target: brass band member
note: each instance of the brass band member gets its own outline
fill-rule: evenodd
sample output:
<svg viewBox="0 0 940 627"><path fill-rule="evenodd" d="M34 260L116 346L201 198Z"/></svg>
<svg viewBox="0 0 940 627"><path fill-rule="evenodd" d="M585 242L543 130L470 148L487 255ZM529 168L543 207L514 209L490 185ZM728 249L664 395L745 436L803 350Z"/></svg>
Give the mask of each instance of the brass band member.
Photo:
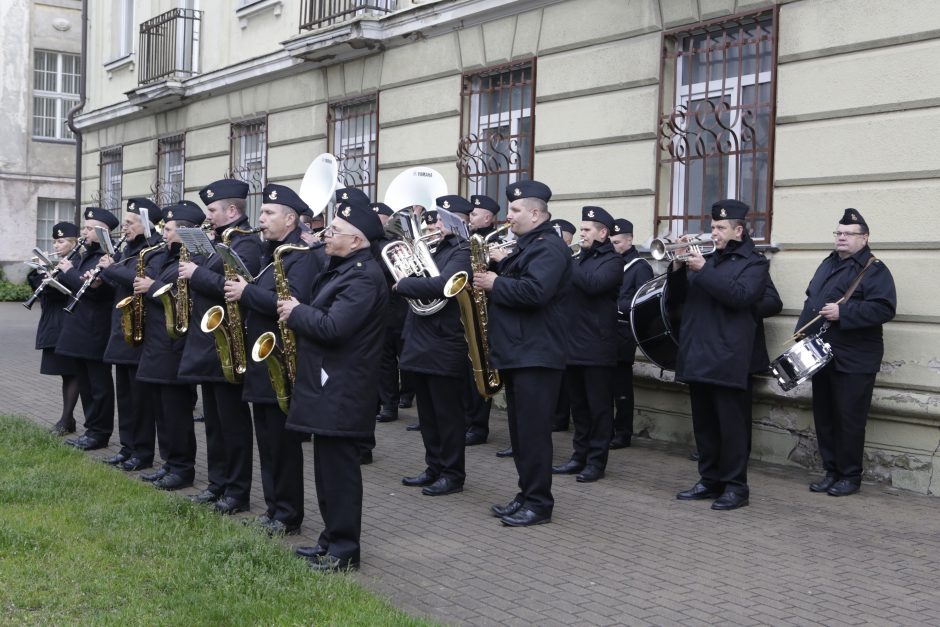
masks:
<svg viewBox="0 0 940 627"><path fill-rule="evenodd" d="M382 224L367 204L353 200L351 204L338 203L336 216L325 234L325 252L330 258L327 268L314 283L310 305L301 305L295 297L278 303L279 320L285 320L295 332L298 342L298 372L288 423L289 428L313 434L314 468L318 503L324 526L316 546L297 548L297 553L306 558L313 569L328 572L355 568L359 566L363 491L359 455L360 441L375 435L374 395L363 391L376 390L388 297L386 280L370 249L370 242L383 236Z"/></svg>
<svg viewBox="0 0 940 627"><path fill-rule="evenodd" d="M842 497L857 492L860 488L866 424L876 377L884 352L882 325L894 318L896 307L896 291L892 275L886 266L874 258L868 245L869 227L858 210L848 208L836 226L834 251L820 264L806 291L806 300L796 328L801 328L817 315L823 317L803 332L808 336L820 331L823 324L829 326L823 337L831 346L834 358L812 378L814 420L825 476L809 485L812 491ZM859 274L867 267L860 282L845 302L839 302Z"/></svg>
<svg viewBox="0 0 940 627"><path fill-rule="evenodd" d="M707 258L693 251L686 261L676 260L671 264L668 277L670 291L678 304L684 301L685 308L679 331L679 350L675 377L689 386L694 434L700 458L698 465L700 480L691 488L676 494L679 500L716 499L711 508L717 510L729 510L749 505L749 491L747 480L748 446L752 406L752 393L750 371L757 331L757 318L752 310L764 297L769 276L767 260L757 251L746 229L745 217L749 208L744 202L728 199L713 203L711 213L711 234L717 250Z"/></svg>
<svg viewBox="0 0 940 627"><path fill-rule="evenodd" d="M242 398L243 388L241 383L229 383L224 377L212 334L202 332L198 325L210 307L224 305L224 267L221 255L215 253L198 265L191 261L179 263L179 278L188 281L191 301L190 330L186 335L179 373L180 380L202 384L208 482L207 487L192 499L200 503L214 503L215 511L226 515L248 510L252 479L254 441L250 407ZM256 274L261 270L261 241L257 233L252 233L246 212L249 184L233 179L223 179L214 182L200 190L199 196L206 208L207 219L213 228L215 242L221 243L228 231L228 244L244 263L249 273Z"/></svg>
<svg viewBox="0 0 940 627"><path fill-rule="evenodd" d="M35 348L42 351L40 374L61 376L61 385L63 406L61 416L49 431L57 436L75 432L74 410L79 397L79 384L77 376L77 368L73 358L55 354L55 348L64 322L67 315L63 309L68 303L68 296L57 290L49 287L40 292L39 300L42 310L37 328ZM68 222L61 222L54 225L51 232L53 240L53 250L59 259L64 259L76 246L79 233L78 225ZM35 269L28 274L27 279L32 289L37 289L47 274Z"/></svg>
<svg viewBox="0 0 940 627"><path fill-rule="evenodd" d="M298 533L304 516L303 459L300 434L285 427L286 415L279 407L266 365L248 357L242 400L252 403L255 429L266 509L258 521L270 535L290 535ZM299 216L310 208L294 191L283 185L268 184L264 189L259 226L263 228L264 243L261 260L264 268L252 284L242 279L225 281L225 299L239 302L246 326L245 345L249 351L259 336L268 331L276 333L280 346L282 342L277 324L277 302L275 270L272 264L275 250L282 245L302 245ZM321 271L322 259L319 252L294 251L280 258L291 294L306 300L315 277ZM319 412L321 407L309 404L301 409L311 412ZM298 403L295 393L290 405Z"/></svg>
<svg viewBox="0 0 940 627"><path fill-rule="evenodd" d="M121 310L112 306L110 338L104 355L105 361L115 365L115 381L121 451L105 461L128 472L152 467L155 451L155 409L159 403L153 396L153 388L137 380L137 372L142 347L131 347L124 339ZM140 208L146 209L151 228L162 219L162 213L156 204L145 198L130 198L127 202L122 228L126 243L122 251L118 251L114 259L104 254L98 262L102 269L101 277L114 288L116 303L133 294L133 284L136 274L136 260L140 251L161 241L160 234L152 230L149 240L145 235Z"/></svg>
<svg viewBox="0 0 940 627"><path fill-rule="evenodd" d="M460 320L460 309L457 300L451 298L441 310L431 315L422 316L409 309L405 323L401 368L409 372L415 389L420 428L425 448L426 469L419 474L403 478L402 483L407 486L422 486L424 495L438 496L462 491L465 477L464 433L464 396L467 376L468 350ZM456 235L448 232L441 219L428 226L430 233L439 233L441 238L432 257L440 276L401 278L392 289L405 298L433 300L441 297L448 279L458 272L472 273L469 250ZM457 201L450 197L449 204L453 207Z"/></svg>
<svg viewBox="0 0 940 627"><path fill-rule="evenodd" d="M106 447L114 428L114 387L111 366L103 361L104 352L109 338L113 289L99 278L93 282L72 314L65 317L56 347L56 354L76 358L79 385L85 419L85 432L80 438L65 440L68 444L84 450L92 450ZM74 264L65 259L59 262L60 282L74 294L82 285L88 273L93 271L104 254L93 227L99 226L110 232L118 226L119 221L110 211L96 207L87 207L81 234L85 241L85 250Z"/></svg>
<svg viewBox="0 0 940 627"><path fill-rule="evenodd" d="M497 271L474 275L474 287L488 291L491 356L491 365L498 369L505 385L511 444L519 477L520 492L506 505L494 505L490 510L508 526L526 526L550 522L554 501L551 491L552 473L551 422L566 361L565 346L557 340L567 333L563 297L571 277L571 254L549 223L548 201L552 190L538 181L524 181L508 185L506 193L509 204L507 218L518 241L517 249L497 264Z"/></svg>
<svg viewBox="0 0 940 627"><path fill-rule="evenodd" d="M574 261L568 300L569 327L567 337L568 354L566 375L575 429L572 455L570 461L552 468L556 474L576 474L577 482L592 482L604 477L613 425L613 379L617 358L617 343L616 339L617 309L616 300L623 275L623 262L608 239L614 228L614 218L602 207L586 206L582 208L580 253Z"/></svg>
<svg viewBox="0 0 940 627"><path fill-rule="evenodd" d="M185 339L173 339L168 334L164 309L160 300L154 296L155 292L168 284L177 285L181 244L177 229L183 227L191 228L202 223L206 216L195 202L185 200L163 208L163 240L167 247L145 255L146 267L145 275L134 280L134 294L143 294L145 310L143 338L143 347L138 368L138 380L152 385L159 400L160 407L157 413L157 436L164 465L155 472L142 474L140 479L152 482L155 487L164 490L176 490L191 486L195 477L196 442L192 414L192 394L189 384L179 379L178 374Z"/></svg>

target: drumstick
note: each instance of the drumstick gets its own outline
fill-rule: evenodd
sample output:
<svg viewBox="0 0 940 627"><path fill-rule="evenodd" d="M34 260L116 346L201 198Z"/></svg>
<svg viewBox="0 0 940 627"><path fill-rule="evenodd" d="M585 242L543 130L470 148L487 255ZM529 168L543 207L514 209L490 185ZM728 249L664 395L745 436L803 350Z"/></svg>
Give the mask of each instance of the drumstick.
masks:
<svg viewBox="0 0 940 627"><path fill-rule="evenodd" d="M788 341L787 343L789 343L797 341L803 337L803 332L822 318L822 314L819 314L795 332ZM833 304L840 305L845 299L844 295Z"/></svg>

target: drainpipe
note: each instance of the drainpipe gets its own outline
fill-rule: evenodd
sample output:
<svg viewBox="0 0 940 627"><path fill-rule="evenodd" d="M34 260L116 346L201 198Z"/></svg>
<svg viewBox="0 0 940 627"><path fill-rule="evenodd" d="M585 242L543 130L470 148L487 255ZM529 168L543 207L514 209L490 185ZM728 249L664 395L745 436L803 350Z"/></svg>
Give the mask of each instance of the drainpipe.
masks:
<svg viewBox="0 0 940 627"><path fill-rule="evenodd" d="M81 59L82 69L79 84L79 102L67 112L67 125L75 136L76 144L75 187L75 201L74 220L75 224L81 224L81 212L82 150L83 145L82 134L74 125L74 118L84 107L86 100L87 47L88 15L88 0L82 0L81 19Z"/></svg>

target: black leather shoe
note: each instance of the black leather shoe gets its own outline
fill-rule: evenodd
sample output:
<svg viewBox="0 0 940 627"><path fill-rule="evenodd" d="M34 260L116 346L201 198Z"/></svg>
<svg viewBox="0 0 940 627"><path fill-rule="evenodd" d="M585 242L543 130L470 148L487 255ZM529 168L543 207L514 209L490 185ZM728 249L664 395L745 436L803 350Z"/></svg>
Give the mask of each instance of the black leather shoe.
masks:
<svg viewBox="0 0 940 627"><path fill-rule="evenodd" d="M725 511L735 509L749 505L749 499L747 495L740 494L736 492L726 491L711 505L711 509Z"/></svg>
<svg viewBox="0 0 940 627"><path fill-rule="evenodd" d="M221 494L212 490L207 488L195 496L191 497L191 499L194 503L201 504L208 504L217 502L221 498Z"/></svg>
<svg viewBox="0 0 940 627"><path fill-rule="evenodd" d="M471 446L484 444L487 440L487 435L478 432L468 431L465 435L465 446Z"/></svg>
<svg viewBox="0 0 940 627"><path fill-rule="evenodd" d="M819 493L822 492L827 492L837 480L835 473L826 473L826 475L819 480L815 482L810 483L809 486L810 491Z"/></svg>
<svg viewBox="0 0 940 627"><path fill-rule="evenodd" d="M98 450L107 447L108 443L105 441L99 441L86 435L83 435L76 439L71 439L65 440L66 444L82 450Z"/></svg>
<svg viewBox="0 0 940 627"><path fill-rule="evenodd" d="M277 519L269 519L268 523L262 523L261 526L267 534L273 537L279 537L283 536L296 535L300 533L300 525L289 525Z"/></svg>
<svg viewBox="0 0 940 627"><path fill-rule="evenodd" d="M360 454L360 460L359 458L360 465L369 465L373 463L373 455L372 451L366 451L361 453Z"/></svg>
<svg viewBox="0 0 940 627"><path fill-rule="evenodd" d="M835 482L832 486L828 488L827 493L832 496L847 496L858 492L860 488L860 480L843 478Z"/></svg>
<svg viewBox="0 0 940 627"><path fill-rule="evenodd" d="M406 428L407 431L420 431L420 423L412 423L414 424L409 424Z"/></svg>
<svg viewBox="0 0 940 627"><path fill-rule="evenodd" d="M434 483L438 479L437 475L433 474L427 470L426 470L415 476L402 478L402 484L406 486L415 487L419 487L428 486Z"/></svg>
<svg viewBox="0 0 940 627"><path fill-rule="evenodd" d="M115 455L107 458L103 460L104 463L109 465L116 466L121 464L129 458L124 452L120 452Z"/></svg>
<svg viewBox="0 0 940 627"><path fill-rule="evenodd" d="M551 521L551 517L537 513L527 508L519 508L516 512L510 515L501 517L502 523L507 526L518 527L530 526L548 523Z"/></svg>
<svg viewBox="0 0 940 627"><path fill-rule="evenodd" d="M187 480L175 473L167 473L164 477L153 482L153 484L156 488L167 491L173 491L192 486L193 484L193 480Z"/></svg>
<svg viewBox="0 0 940 627"><path fill-rule="evenodd" d="M631 435L625 431L615 432L615 436L611 439L609 447L611 449L619 449L626 448L631 446Z"/></svg>
<svg viewBox="0 0 940 627"><path fill-rule="evenodd" d="M49 430L51 434L60 436L71 433L75 433L76 429L76 423L74 419L64 421L60 419Z"/></svg>
<svg viewBox="0 0 940 627"><path fill-rule="evenodd" d="M430 496L441 496L463 491L463 484L459 483L454 479L447 477L440 477L431 484L422 489L422 494Z"/></svg>
<svg viewBox="0 0 940 627"><path fill-rule="evenodd" d="M578 474L585 468L585 464L576 460L572 459L563 464L552 466L552 474Z"/></svg>
<svg viewBox="0 0 940 627"><path fill-rule="evenodd" d="M214 505L215 511L224 515L230 515L242 512L248 511L249 507L249 503L246 501L239 501L233 497L226 496L217 500Z"/></svg>
<svg viewBox="0 0 940 627"><path fill-rule="evenodd" d="M586 466L576 477L576 481L582 483L594 482L604 477L605 471L602 469L595 466Z"/></svg>
<svg viewBox="0 0 940 627"><path fill-rule="evenodd" d="M308 560L308 564L312 570L325 573L344 572L359 569L359 560L348 558L337 558L327 553L327 554L313 558Z"/></svg>
<svg viewBox="0 0 940 627"><path fill-rule="evenodd" d="M675 497L679 500L693 500L716 499L722 495L722 491L712 488L710 488L699 482L689 489L678 493Z"/></svg>
<svg viewBox="0 0 940 627"><path fill-rule="evenodd" d="M318 544L313 546L297 547L294 551L295 554L301 557L309 559L327 555L327 548Z"/></svg>
<svg viewBox="0 0 940 627"><path fill-rule="evenodd" d="M404 409L411 408L413 404L413 396L401 396L398 405L399 409Z"/></svg>
<svg viewBox="0 0 940 627"><path fill-rule="evenodd" d="M151 473L143 473L139 476L141 480L147 482L154 482L159 480L163 478L168 474L168 469L162 467Z"/></svg>
<svg viewBox="0 0 940 627"><path fill-rule="evenodd" d="M120 464L120 468L125 471L129 472L141 470L152 467L152 462L145 462L137 457L132 457Z"/></svg>
<svg viewBox="0 0 940 627"><path fill-rule="evenodd" d="M512 446L503 449L498 451L494 454L500 458L513 457L514 454Z"/></svg>
<svg viewBox="0 0 940 627"><path fill-rule="evenodd" d="M376 422L385 423L395 421L398 419L398 412L396 408L383 408L376 417Z"/></svg>
<svg viewBox="0 0 940 627"><path fill-rule="evenodd" d="M490 509L494 516L500 518L513 515L522 507L522 503L519 501L514 499L504 506L496 505L492 505Z"/></svg>

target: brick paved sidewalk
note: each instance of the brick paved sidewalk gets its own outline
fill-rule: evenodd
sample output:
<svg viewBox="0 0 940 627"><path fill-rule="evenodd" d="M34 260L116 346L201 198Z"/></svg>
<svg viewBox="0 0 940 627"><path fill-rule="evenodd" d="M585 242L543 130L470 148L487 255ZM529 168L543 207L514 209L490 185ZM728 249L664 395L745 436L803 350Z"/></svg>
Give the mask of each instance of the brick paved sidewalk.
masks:
<svg viewBox="0 0 940 627"><path fill-rule="evenodd" d="M424 469L420 434L404 430L416 415L408 410L398 422L377 425L375 463L363 468L365 487L362 569L355 577L367 587L390 598L400 609L448 624L493 625L558 624L629 625L720 624L940 625L940 597L936 580L940 567L940 499L887 491L867 484L859 495L840 499L808 492L806 471L754 463L751 472L751 506L734 512L713 512L707 502L676 502L674 493L693 484L697 474L684 449L640 439L631 449L612 451L606 479L594 484L577 484L572 476L555 477L556 507L552 524L526 529L505 528L487 512L490 504L507 502L517 489L513 461L493 456L509 442L503 415L493 412L490 442L467 450L467 483L462 494L430 498L400 484L400 477ZM60 406L58 378L38 376L39 352L32 349L38 311L28 312L18 304L0 305L0 413L24 415L43 425L56 421ZM311 449L305 444L306 516L302 536L289 539L291 544L312 544L321 530L313 486ZM199 449L195 494L205 483L204 433L197 423ZM570 434L555 434L556 461L564 461L570 453ZM251 517L258 514L263 503L257 469ZM117 448L93 452L103 458Z"/></svg>

